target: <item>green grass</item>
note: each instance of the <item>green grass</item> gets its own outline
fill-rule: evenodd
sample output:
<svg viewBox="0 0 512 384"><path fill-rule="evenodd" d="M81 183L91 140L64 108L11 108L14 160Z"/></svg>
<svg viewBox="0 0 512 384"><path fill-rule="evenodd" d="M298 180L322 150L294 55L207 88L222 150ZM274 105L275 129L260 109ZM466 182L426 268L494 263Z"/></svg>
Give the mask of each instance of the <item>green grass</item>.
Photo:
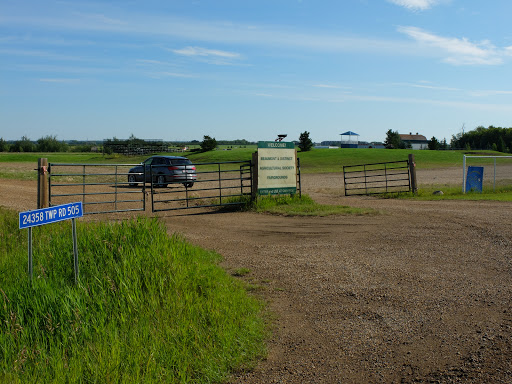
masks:
<svg viewBox="0 0 512 384"><path fill-rule="evenodd" d="M308 195L302 194L302 198L298 195L286 196L260 196L249 206L251 210L261 213L265 213L288 216L319 216L321 217L335 215L359 215L376 214L377 211L370 209L366 209L337 205L325 205L316 203Z"/></svg>
<svg viewBox="0 0 512 384"><path fill-rule="evenodd" d="M385 162L389 161L406 160L410 153L414 154L418 168L437 168L457 166L461 166L463 155L504 155L503 153L490 151L441 151L415 150L407 149L403 150L371 149L314 149L307 152L296 152L301 161L302 172L340 172L343 165L352 165ZM0 162L32 162L36 163L38 158L45 157L49 162L62 163L117 163L124 164L139 163L150 155L139 156L105 155L98 153L0 153ZM230 151L225 148L220 148L214 151L202 152L168 153L168 155L186 156L196 163L234 161L246 161L251 159L252 153L256 151L256 146L248 146L244 148L234 148ZM484 159L480 161L491 164L492 159Z"/></svg>
<svg viewBox="0 0 512 384"><path fill-rule="evenodd" d="M210 383L223 381L230 371L246 366L263 354L264 322L261 317L262 304L247 294L247 288L218 266L219 255L193 246L177 236L169 237L163 224L155 219L139 219L115 223L77 223L80 267L80 282L74 285L71 230L69 221L34 228L34 280L30 282L27 275L27 230L19 230L17 213L0 208L0 382L19 383L33 382L50 383Z"/></svg>
<svg viewBox="0 0 512 384"><path fill-rule="evenodd" d="M34 162L36 165L39 158L47 158L49 162L60 163L102 163L115 162L116 159L130 159L129 157L112 155L110 156L104 156L100 153L33 153L0 153L0 163L7 162Z"/></svg>
<svg viewBox="0 0 512 384"><path fill-rule="evenodd" d="M242 277L247 275L251 273L250 269L246 268L240 268L232 272L232 274L233 276Z"/></svg>
<svg viewBox="0 0 512 384"><path fill-rule="evenodd" d="M17 169L11 169L7 167L3 168L0 168L0 179L4 179L25 180L37 180L37 173L34 167L34 170L27 170L21 171ZM36 168L37 164L35 164Z"/></svg>
<svg viewBox="0 0 512 384"><path fill-rule="evenodd" d="M409 154L413 154L418 169L428 169L452 167L462 167L463 159L463 154L480 155L487 155L500 156L505 154L499 152L485 151L439 151L400 149L395 149L391 150L385 149L314 149L308 152L298 152L297 155L300 159L301 169L302 173L343 172L343 166L378 163L385 162L407 160ZM491 164L493 159L482 159L478 161L482 164Z"/></svg>
<svg viewBox="0 0 512 384"><path fill-rule="evenodd" d="M464 194L462 193L461 186L454 187L454 186L445 185L443 186L431 186L427 188L419 188L417 195L406 193L391 197L428 201L453 200L486 201L512 201L512 190L510 186L496 187L496 191L494 192L492 187L484 187L482 193L478 192L469 191ZM443 195L434 195L433 193L439 190L443 191Z"/></svg>
<svg viewBox="0 0 512 384"><path fill-rule="evenodd" d="M128 156L115 154L109 155L104 155L99 153L16 153L0 152L0 163L11 162L33 162L37 164L38 158L47 158L50 163L86 163L113 164L117 163L122 164L138 164L152 155ZM161 153L162 155L181 156L185 156L197 163L208 162L241 161L250 160L253 152L256 150L256 146L244 148L234 148L230 150L219 149L215 151L205 152L195 152Z"/></svg>

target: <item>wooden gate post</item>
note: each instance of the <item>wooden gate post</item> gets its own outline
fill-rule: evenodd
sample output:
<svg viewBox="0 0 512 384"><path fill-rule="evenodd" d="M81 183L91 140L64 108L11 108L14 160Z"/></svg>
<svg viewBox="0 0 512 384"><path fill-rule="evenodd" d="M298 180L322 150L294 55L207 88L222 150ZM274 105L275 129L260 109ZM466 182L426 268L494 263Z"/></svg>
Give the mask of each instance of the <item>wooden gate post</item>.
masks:
<svg viewBox="0 0 512 384"><path fill-rule="evenodd" d="M409 166L410 174L411 188L413 193L416 194L418 189L417 188L416 168L416 166L413 154L409 154Z"/></svg>
<svg viewBox="0 0 512 384"><path fill-rule="evenodd" d="M38 172L37 209L45 208L49 207L48 184L48 162L47 158L38 158L38 165L37 170Z"/></svg>

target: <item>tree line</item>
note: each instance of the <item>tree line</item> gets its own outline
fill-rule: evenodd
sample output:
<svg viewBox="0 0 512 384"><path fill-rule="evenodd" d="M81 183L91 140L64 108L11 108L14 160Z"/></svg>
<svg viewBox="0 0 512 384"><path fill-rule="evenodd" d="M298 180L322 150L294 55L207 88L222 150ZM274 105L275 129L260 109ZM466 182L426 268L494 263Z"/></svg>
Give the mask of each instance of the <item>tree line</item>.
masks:
<svg viewBox="0 0 512 384"><path fill-rule="evenodd" d="M506 128L490 126L487 128L480 126L471 131L457 134L452 136L450 147L458 149L465 149L492 150L507 153L512 153L512 127Z"/></svg>
<svg viewBox="0 0 512 384"><path fill-rule="evenodd" d="M57 140L56 136L48 136L42 137L35 142L31 140L26 136L24 136L19 140L12 142L8 142L1 138L0 139L0 152L67 152L71 150L78 152L86 152L91 151L92 146L91 144L87 144L71 146L66 142Z"/></svg>
<svg viewBox="0 0 512 384"><path fill-rule="evenodd" d="M473 130L453 135L449 144L446 139L438 140L434 135L427 143L428 149L433 150L459 149L470 150L491 150L506 153L512 152L512 128L505 128L490 126L487 128L480 126ZM397 148L404 149L411 147L409 143L402 141L398 132L389 129L386 134L385 147L389 149Z"/></svg>

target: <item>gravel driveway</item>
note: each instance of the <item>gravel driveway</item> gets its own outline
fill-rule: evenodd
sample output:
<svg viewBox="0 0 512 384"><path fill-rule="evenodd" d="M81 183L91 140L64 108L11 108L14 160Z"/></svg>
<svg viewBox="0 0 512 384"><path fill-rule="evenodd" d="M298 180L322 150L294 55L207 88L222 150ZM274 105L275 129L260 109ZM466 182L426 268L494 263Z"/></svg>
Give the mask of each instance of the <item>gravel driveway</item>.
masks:
<svg viewBox="0 0 512 384"><path fill-rule="evenodd" d="M170 232L180 232L193 243L219 252L224 256L223 266L230 272L246 267L251 272L242 278L252 285L254 293L268 302L273 326L268 346L268 357L249 372L238 372L230 383L512 383L512 265L511 254L512 224L511 217L512 203L452 201L425 202L343 196L342 178L338 175L303 175L303 190L319 202L374 208L380 211L376 215L317 218L292 218L240 212L197 215L182 212L163 216ZM0 204L20 210L33 208L35 183L1 179L0 184ZM419 182L440 183L418 173Z"/></svg>

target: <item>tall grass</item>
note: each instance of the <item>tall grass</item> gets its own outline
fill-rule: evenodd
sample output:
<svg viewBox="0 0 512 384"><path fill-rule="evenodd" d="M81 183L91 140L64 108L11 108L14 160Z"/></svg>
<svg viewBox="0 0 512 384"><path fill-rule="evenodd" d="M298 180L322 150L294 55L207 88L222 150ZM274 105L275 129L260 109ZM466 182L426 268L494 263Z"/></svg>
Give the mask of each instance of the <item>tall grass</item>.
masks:
<svg viewBox="0 0 512 384"><path fill-rule="evenodd" d="M0 208L0 382L31 382L52 383L73 382L96 383L209 383L222 381L230 371L247 365L263 353L264 323L261 317L262 304L248 295L241 282L229 276L217 264L219 255L191 245L178 236L168 236L164 227L158 220L141 218L119 223L77 223L80 267L80 281L74 285L71 230L69 221L34 228L34 280L30 282L27 275L27 231L18 229L17 214Z"/></svg>

